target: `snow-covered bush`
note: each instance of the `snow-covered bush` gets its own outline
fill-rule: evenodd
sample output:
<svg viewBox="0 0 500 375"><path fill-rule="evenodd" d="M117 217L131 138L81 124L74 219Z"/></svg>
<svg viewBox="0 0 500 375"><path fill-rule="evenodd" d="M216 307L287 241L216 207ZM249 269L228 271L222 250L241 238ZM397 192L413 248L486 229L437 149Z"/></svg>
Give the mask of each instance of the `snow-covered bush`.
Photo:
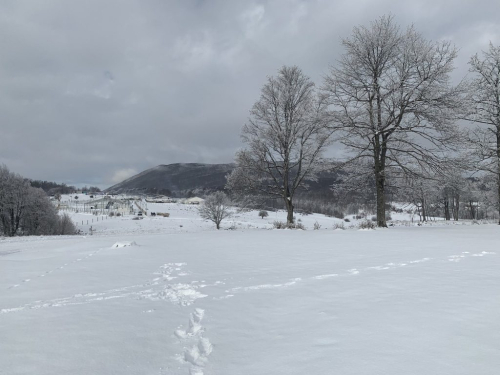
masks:
<svg viewBox="0 0 500 375"><path fill-rule="evenodd" d="M319 221L316 221L313 226L314 230L318 230L322 227L321 226L318 222Z"/></svg>
<svg viewBox="0 0 500 375"><path fill-rule="evenodd" d="M345 227L343 222L339 223L334 223L333 228L334 230L338 229L343 230L345 230Z"/></svg>
<svg viewBox="0 0 500 375"><path fill-rule="evenodd" d="M376 222L368 220L363 220L358 224L358 228L361 229L375 229L376 227Z"/></svg>
<svg viewBox="0 0 500 375"><path fill-rule="evenodd" d="M298 229L305 230L305 226L301 223L292 223L287 226L291 229Z"/></svg>
<svg viewBox="0 0 500 375"><path fill-rule="evenodd" d="M300 222L294 223L288 223L280 221L274 221L273 223L273 227L276 229L298 229L305 230L305 226L301 223Z"/></svg>
<svg viewBox="0 0 500 375"><path fill-rule="evenodd" d="M77 233L77 230L75 225L68 214L64 213L63 215L59 217L57 229L57 233L54 234L63 235L72 235Z"/></svg>
<svg viewBox="0 0 500 375"><path fill-rule="evenodd" d="M264 217L268 217L269 216L267 211L263 210L261 210L258 215L263 219Z"/></svg>
<svg viewBox="0 0 500 375"><path fill-rule="evenodd" d="M287 227L286 222L278 221L274 221L273 223L273 227L276 229L283 229Z"/></svg>

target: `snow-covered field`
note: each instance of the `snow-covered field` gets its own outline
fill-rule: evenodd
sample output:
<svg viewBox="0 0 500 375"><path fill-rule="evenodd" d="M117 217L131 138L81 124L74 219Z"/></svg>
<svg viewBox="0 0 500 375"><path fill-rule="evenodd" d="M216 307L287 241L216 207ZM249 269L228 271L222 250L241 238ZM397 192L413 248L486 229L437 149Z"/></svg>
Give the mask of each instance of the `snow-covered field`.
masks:
<svg viewBox="0 0 500 375"><path fill-rule="evenodd" d="M285 220L284 212L272 213L261 220L253 210L223 222L223 227L237 229L216 231L213 224L199 219L195 207L167 203L159 207L149 205L149 211L169 212L170 216L132 220L132 216L105 219L87 214L72 214L84 234L93 225L94 235L59 237L0 239L0 374L121 374L288 375L292 374L395 375L449 374L478 375L498 374L500 367L500 227L496 225L468 225L402 226L372 231L332 230L332 226L342 220L316 215L298 216L308 231L270 230L273 220ZM321 226L321 230L311 230L316 220Z"/></svg>

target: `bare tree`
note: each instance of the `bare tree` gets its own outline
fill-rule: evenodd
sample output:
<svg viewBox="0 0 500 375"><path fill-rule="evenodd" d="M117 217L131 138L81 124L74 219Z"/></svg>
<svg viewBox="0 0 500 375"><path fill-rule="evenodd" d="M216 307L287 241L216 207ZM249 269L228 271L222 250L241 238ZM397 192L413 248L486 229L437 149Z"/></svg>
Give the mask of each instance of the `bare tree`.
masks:
<svg viewBox="0 0 500 375"><path fill-rule="evenodd" d="M217 229L220 229L220 224L222 220L231 216L232 212L230 208L231 204L230 200L225 193L221 192L216 192L206 197L205 201L202 204L199 209L199 213L202 218L209 220L215 223Z"/></svg>
<svg viewBox="0 0 500 375"><path fill-rule="evenodd" d="M263 219L264 217L268 217L269 216L267 211L263 210L262 210L260 211L259 211L258 215Z"/></svg>
<svg viewBox="0 0 500 375"><path fill-rule="evenodd" d="M457 51L449 42L433 42L425 40L412 26L403 33L391 17L385 16L373 22L370 27L354 27L352 36L343 40L345 52L336 67L332 67L324 82L323 93L332 127L339 132L342 142L350 152L348 161L371 165L376 191L377 223L380 227L386 226L385 211L385 197L388 173L398 176L417 173L421 170L437 170L447 151L454 148L452 142L458 133L454 124L454 111L459 106L460 90L449 85L449 77Z"/></svg>
<svg viewBox="0 0 500 375"><path fill-rule="evenodd" d="M28 197L26 203L26 208L22 215L21 220L22 235L58 234L56 230L59 220L59 216L55 207L42 189L30 187L28 193Z"/></svg>
<svg viewBox="0 0 500 375"><path fill-rule="evenodd" d="M317 172L322 164L321 153L328 142L329 134L320 115L320 104L315 93L314 84L297 66L289 67L283 66L276 77L269 77L267 83L263 86L260 99L253 105L248 123L243 127L242 138L247 147L236 155L236 167L229 177L227 186L231 191L241 195L258 195L283 199L287 211L287 223L293 223L293 199L297 189L306 187L305 180L314 180Z"/></svg>
<svg viewBox="0 0 500 375"><path fill-rule="evenodd" d="M468 120L477 123L481 125L469 133L469 139L473 146L475 159L478 161L477 168L493 175L497 181L496 185L497 191L497 208L499 212L499 225L500 223L500 47L496 47L490 43L489 50L484 52L481 59L477 54L470 59L470 72L474 73L474 77L469 83L469 93L467 107L469 111L465 117Z"/></svg>
<svg viewBox="0 0 500 375"><path fill-rule="evenodd" d="M31 187L29 180L9 171L6 166L0 166L0 232L8 236L23 235L34 235L75 234L76 228L68 216L59 217L56 209L42 189Z"/></svg>
<svg viewBox="0 0 500 375"><path fill-rule="evenodd" d="M58 225L57 227L56 234L65 235L72 235L77 233L77 230L75 225L68 214L64 213L63 215L59 216Z"/></svg>
<svg viewBox="0 0 500 375"><path fill-rule="evenodd" d="M0 215L1 227L5 235L10 236L15 236L20 229L22 217L26 209L29 197L29 193L28 192L31 187L29 181L16 174L9 171L7 167L3 166L0 169Z"/></svg>

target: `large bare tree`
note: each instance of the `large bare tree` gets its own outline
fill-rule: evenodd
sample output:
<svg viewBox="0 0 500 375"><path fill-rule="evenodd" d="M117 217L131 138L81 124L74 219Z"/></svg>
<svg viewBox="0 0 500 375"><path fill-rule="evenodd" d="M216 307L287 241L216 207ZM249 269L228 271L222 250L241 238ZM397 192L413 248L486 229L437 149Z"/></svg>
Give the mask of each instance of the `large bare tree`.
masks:
<svg viewBox="0 0 500 375"><path fill-rule="evenodd" d="M324 82L323 93L332 127L337 130L342 142L350 152L349 158L350 162L371 163L376 191L377 223L381 227L386 226L385 209L385 197L388 174L397 175L438 169L446 153L452 146L453 137L457 134L453 119L454 110L459 106L460 91L450 86L449 77L457 51L449 42L432 42L427 40L412 27L402 32L391 16L384 16L371 23L370 27L354 27L352 36L341 41L346 51L336 65L332 67Z"/></svg>
<svg viewBox="0 0 500 375"><path fill-rule="evenodd" d="M469 93L467 107L469 111L465 118L481 125L471 131L469 138L473 146L474 154L478 160L477 167L480 170L485 171L494 176L497 181L497 204L499 215L499 225L500 223L500 47L496 47L490 43L489 50L482 53L482 58L477 55L473 56L470 61L470 72L474 73L474 77L469 83Z"/></svg>
<svg viewBox="0 0 500 375"><path fill-rule="evenodd" d="M305 185L306 180L313 180L322 163L321 154L329 139L329 132L325 127L320 115L320 105L315 92L314 83L296 66L283 66L276 77L269 77L267 83L263 86L260 99L256 102L250 112L248 123L243 128L241 136L247 147L236 154L237 166L228 178L227 188L241 195L258 195L283 199L287 211L287 223L293 223L293 199L297 190Z"/></svg>

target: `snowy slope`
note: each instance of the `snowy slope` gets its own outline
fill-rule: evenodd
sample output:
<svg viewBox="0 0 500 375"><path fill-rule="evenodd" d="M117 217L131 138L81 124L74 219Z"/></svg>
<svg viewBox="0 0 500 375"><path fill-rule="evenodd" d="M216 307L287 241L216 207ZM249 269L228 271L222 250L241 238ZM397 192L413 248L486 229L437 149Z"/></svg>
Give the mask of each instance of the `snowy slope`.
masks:
<svg viewBox="0 0 500 375"><path fill-rule="evenodd" d="M406 375L437 374L497 374L500 367L500 261L498 243L500 228L496 225L470 225L422 227L400 227L374 231L332 230L326 218L304 217L306 227L320 218L325 226L320 230L293 231L254 229L263 221L262 229L276 218L262 219L252 212L239 217L239 230L218 230L195 216L195 207L172 206L170 218L145 218L136 224L130 219L116 218L100 221L94 236L0 239L0 374L210 374L214 375L255 374L362 374Z"/></svg>

